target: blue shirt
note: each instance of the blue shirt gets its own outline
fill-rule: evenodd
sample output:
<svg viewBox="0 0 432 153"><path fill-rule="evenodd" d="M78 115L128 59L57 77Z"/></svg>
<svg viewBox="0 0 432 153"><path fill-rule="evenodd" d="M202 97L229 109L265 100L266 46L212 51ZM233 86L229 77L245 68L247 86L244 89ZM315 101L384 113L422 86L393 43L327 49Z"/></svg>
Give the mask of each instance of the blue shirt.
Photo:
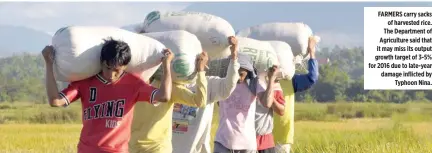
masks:
<svg viewBox="0 0 432 153"><path fill-rule="evenodd" d="M312 87L318 80L318 74L319 76L318 67L318 63L316 59L309 59L308 64L308 73L306 74L296 74L294 75L292 80L293 82L294 91L295 93L304 91Z"/></svg>

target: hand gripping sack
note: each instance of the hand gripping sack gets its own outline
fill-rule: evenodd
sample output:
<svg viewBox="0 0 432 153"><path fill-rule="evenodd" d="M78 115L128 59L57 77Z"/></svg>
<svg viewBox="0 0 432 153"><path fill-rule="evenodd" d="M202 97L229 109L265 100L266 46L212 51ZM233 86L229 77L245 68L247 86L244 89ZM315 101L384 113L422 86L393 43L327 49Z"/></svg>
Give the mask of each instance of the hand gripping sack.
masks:
<svg viewBox="0 0 432 153"><path fill-rule="evenodd" d="M223 57L229 54L229 50L228 48L229 44L227 38L230 36L234 36L235 32L231 24L222 18L212 15L204 13L197 12L175 11L162 12L158 11L153 11L147 15L141 32L147 33L150 32L159 32L177 30L184 30L196 35L201 42L202 47L204 51L208 52L209 57L215 58L218 57Z"/></svg>
<svg viewBox="0 0 432 153"><path fill-rule="evenodd" d="M302 56L306 56L307 52L308 38L313 35L311 28L307 25L303 23L283 23L277 22L275 23L268 23L255 26L244 29L237 32L237 36L246 37L264 41L283 41L289 44L295 56L301 55Z"/></svg>
<svg viewBox="0 0 432 153"><path fill-rule="evenodd" d="M143 34L161 42L175 54L175 56L171 64L171 69L173 82L184 84L188 83L195 78L195 62L197 55L201 53L202 51L201 43L196 36L186 31L180 30L175 31L159 32L153 33L149 33ZM158 69L155 75L156 78L160 78L163 72L162 67Z"/></svg>
<svg viewBox="0 0 432 153"><path fill-rule="evenodd" d="M165 47L163 44L154 39L118 28L113 27L93 26L72 26L59 29L52 38L52 44L55 50L54 61L54 73L57 80L60 81L71 82L85 79L94 75L101 71L100 54L104 40L110 37L116 40L121 40L127 43L131 50L132 58L126 69L127 72L138 74L144 79L147 80L153 75L161 63L161 59L163 56L162 52Z"/></svg>
<svg viewBox="0 0 432 153"><path fill-rule="evenodd" d="M279 65L279 61L278 60L277 55L270 43L249 38L241 37L237 37L238 42L239 52L241 52L247 54L252 58L254 65L258 72L258 75L267 75L267 69L274 65Z"/></svg>
<svg viewBox="0 0 432 153"><path fill-rule="evenodd" d="M293 53L292 53L290 45L287 44L287 43L280 41L266 41L269 42L271 44L275 51L277 55L280 66L281 76L283 78L290 79L294 76L295 72L295 65Z"/></svg>
<svg viewBox="0 0 432 153"><path fill-rule="evenodd" d="M248 38L241 37L237 37L238 45L238 49L239 53L245 54L251 57L253 61L254 65L257 69L258 73L261 77L266 75L268 68L274 65L279 65L279 61L278 61L276 53L270 43L263 41L256 40ZM208 72L208 76L217 76L224 77L226 74L227 67L229 63L229 58L219 59L210 61L210 71Z"/></svg>

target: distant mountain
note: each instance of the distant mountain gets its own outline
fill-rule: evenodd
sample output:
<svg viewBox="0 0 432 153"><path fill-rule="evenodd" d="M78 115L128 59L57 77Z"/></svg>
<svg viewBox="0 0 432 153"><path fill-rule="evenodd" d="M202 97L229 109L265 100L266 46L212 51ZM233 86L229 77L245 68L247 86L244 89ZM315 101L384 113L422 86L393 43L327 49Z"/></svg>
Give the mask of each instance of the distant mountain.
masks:
<svg viewBox="0 0 432 153"><path fill-rule="evenodd" d="M332 47L335 45L350 47L363 45L363 11L364 7L412 7L417 6L425 7L432 6L432 3L418 2L371 2L367 3L355 2L295 2L203 2L199 3L193 3L183 10L188 11L194 11L203 12L219 16L225 19L232 24L235 29L239 30L247 27L270 22L303 22L309 25L316 34L322 37L320 47ZM22 52L38 53L45 45L50 43L52 36L48 33L31 29L32 25L18 26L0 25L0 57ZM120 27L130 31L134 31L140 20L136 24Z"/></svg>
<svg viewBox="0 0 432 153"><path fill-rule="evenodd" d="M14 54L24 52L33 53L37 53L42 50L45 45L51 43L52 36L44 32L38 31L30 28L18 26L0 25L0 57L8 56Z"/></svg>
<svg viewBox="0 0 432 153"><path fill-rule="evenodd" d="M34 53L38 53L42 50L44 46L51 43L52 35L44 32L35 30L30 28L19 26L4 25L0 25L0 57L4 57L16 54L19 54L23 52L27 52L32 54ZM138 24L139 23L127 26L121 28L131 31L133 31Z"/></svg>

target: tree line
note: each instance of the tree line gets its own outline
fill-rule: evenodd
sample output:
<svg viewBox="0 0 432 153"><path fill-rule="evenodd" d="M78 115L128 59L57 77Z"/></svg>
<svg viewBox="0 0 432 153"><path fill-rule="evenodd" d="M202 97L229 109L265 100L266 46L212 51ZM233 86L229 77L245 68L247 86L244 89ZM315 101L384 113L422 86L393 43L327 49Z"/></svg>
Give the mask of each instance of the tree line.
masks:
<svg viewBox="0 0 432 153"><path fill-rule="evenodd" d="M330 62L326 64L319 64L319 79L316 85L309 90L296 94L296 101L301 102L384 102L401 103L415 101L419 101L423 102L432 100L432 91L426 90L422 91L418 90L363 90L363 69L364 65L363 58L364 51L362 47L352 48L342 48L337 46L331 49L325 48L316 53L319 58L329 58ZM44 83L45 73L45 67L43 59L41 55L36 55L27 53L23 53L12 56L0 58L0 102L26 102L45 103L46 99ZM303 70L296 73L306 73Z"/></svg>
<svg viewBox="0 0 432 153"><path fill-rule="evenodd" d="M327 48L320 51L318 57L323 58L329 58L330 63L319 65L319 73L320 75L317 84L308 91L296 94L296 101L313 102L335 102L333 101L342 102L390 102L394 103L417 102L429 102L432 98L432 91L426 90L364 90L363 84L364 66L364 50L362 47L352 48L341 48L337 46L331 50ZM306 72L298 72L302 74Z"/></svg>

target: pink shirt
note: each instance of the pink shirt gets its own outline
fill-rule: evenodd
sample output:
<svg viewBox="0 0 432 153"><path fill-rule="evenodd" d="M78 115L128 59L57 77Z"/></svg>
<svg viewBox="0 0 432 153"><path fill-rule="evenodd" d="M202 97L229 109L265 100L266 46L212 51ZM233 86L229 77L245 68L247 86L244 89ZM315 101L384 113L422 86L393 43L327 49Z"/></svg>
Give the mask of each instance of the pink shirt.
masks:
<svg viewBox="0 0 432 153"><path fill-rule="evenodd" d="M215 140L220 143L224 146L229 149L236 150L256 150L257 148L256 138L255 131L255 117L256 103L257 96L253 95L249 89L246 83L237 84L237 85L234 91L227 100L221 101L220 102L219 116L220 116L218 129ZM257 93L263 92L264 88L260 85L257 85Z"/></svg>

